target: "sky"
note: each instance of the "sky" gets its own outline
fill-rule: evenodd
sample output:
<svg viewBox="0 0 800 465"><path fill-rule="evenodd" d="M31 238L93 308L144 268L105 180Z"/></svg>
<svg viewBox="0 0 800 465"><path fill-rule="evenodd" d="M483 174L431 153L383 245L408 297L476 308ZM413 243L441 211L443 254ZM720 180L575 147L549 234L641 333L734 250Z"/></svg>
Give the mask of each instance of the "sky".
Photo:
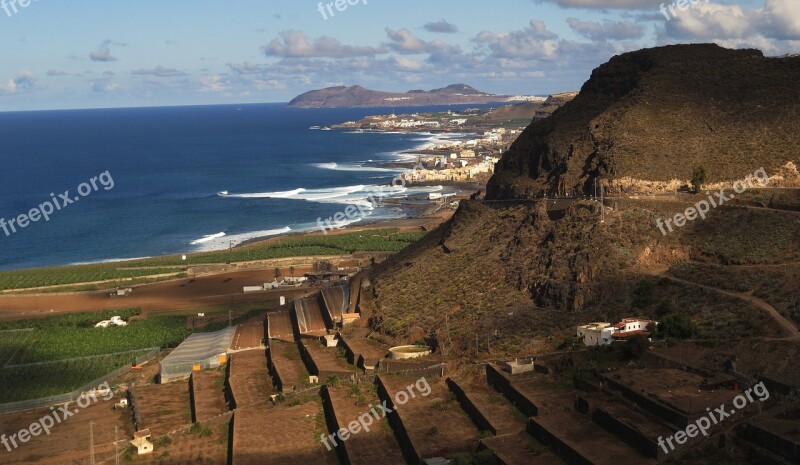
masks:
<svg viewBox="0 0 800 465"><path fill-rule="evenodd" d="M167 0L0 0L0 111L279 102L285 102L308 90L339 85L357 85L385 91L427 90L463 82L486 92L517 95L543 95L579 89L594 69L613 56L628 51L669 44L711 42L730 48L758 48L769 56L800 52L800 0L504 0L344 0L323 2L307 0Z"/></svg>

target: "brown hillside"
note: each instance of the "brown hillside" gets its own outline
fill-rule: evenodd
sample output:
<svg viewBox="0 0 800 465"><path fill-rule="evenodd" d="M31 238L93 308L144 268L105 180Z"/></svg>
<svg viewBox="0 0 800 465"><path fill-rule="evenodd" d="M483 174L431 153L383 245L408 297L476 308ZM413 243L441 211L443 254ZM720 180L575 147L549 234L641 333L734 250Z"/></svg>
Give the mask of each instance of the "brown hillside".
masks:
<svg viewBox="0 0 800 465"><path fill-rule="evenodd" d="M612 192L673 190L673 186L653 184L644 187L642 181L666 182L675 178L687 183L695 166L705 166L711 183L738 180L762 166L772 175L788 162L797 162L800 151L800 57L766 58L758 50L728 50L715 45L675 45L628 53L615 57L595 70L577 97L547 119L531 125L502 159L488 189L488 198L530 198L546 193L589 193L596 177Z"/></svg>
<svg viewBox="0 0 800 465"><path fill-rule="evenodd" d="M451 221L372 270L369 326L394 342L410 344L424 337L448 357L462 359L478 354L482 357L515 356L556 349L577 323L633 316L656 318L679 313L689 317L696 329L695 338L703 344L739 351L744 340L794 337L786 329L800 322L800 295L796 281L800 250L800 219L797 189L766 189L751 192L666 236L659 231L654 220L672 217L706 196L690 194L607 198L606 222L601 222L599 201L579 200L560 213L548 211L544 202L463 201ZM776 134L797 123L788 116L772 113L764 123L737 110L767 104L760 95L782 95L781 107L794 108L800 100L797 90L785 88L775 69L798 70L797 63L787 59L766 59L751 51L727 51L714 46L685 46L643 51L618 57L597 70L579 96L548 119L532 124L514 145L491 182L491 197L535 196L545 191L580 191L597 172L604 176L640 176L645 179L660 179L658 173L673 167L688 176L692 166L703 163L713 180L742 177L761 165L774 170L790 158L780 147L800 149L800 136L787 133L778 138L755 136L773 151L738 152L723 165L710 163L722 151L681 151L678 147L717 147L720 130L732 135L740 119L753 127L763 125ZM701 74L730 75L760 65L762 75L741 74L728 88L744 87L746 82L776 82L736 98L716 96L717 112L706 142L700 129L690 134L671 126L651 128L647 135L619 130L640 115L659 115L658 103L643 96L675 93L665 105L664 114L677 115L678 102L693 101L699 87L689 69ZM760 369L774 368L773 375L800 380L776 360L765 363ZM717 67L695 68L686 63L717 60ZM699 121L701 112L687 106L681 112ZM598 168L587 170L581 160L603 160ZM600 144L596 136L603 133L614 143ZM597 130L587 130L588 121L602 122ZM745 145L747 131L735 135ZM680 96L680 88L687 88L689 97ZM740 277L752 277L745 287ZM668 59L675 63L674 69L664 63Z"/></svg>

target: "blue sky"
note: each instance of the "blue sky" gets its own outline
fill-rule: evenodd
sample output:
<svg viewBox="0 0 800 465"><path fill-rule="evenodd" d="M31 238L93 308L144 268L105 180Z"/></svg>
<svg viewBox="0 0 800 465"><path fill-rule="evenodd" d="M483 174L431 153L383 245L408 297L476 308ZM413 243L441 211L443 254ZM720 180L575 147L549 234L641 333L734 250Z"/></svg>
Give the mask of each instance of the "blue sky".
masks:
<svg viewBox="0 0 800 465"><path fill-rule="evenodd" d="M317 1L238 0L234 2L203 0L138 1L106 0L33 0L26 8L4 1L11 14L0 8L0 111L75 108L271 102L287 101L302 92L321 87L358 84L379 90L429 89L463 81L488 92L539 95L578 89L594 68L621 52L671 43L715 42L728 47L756 47L769 56L800 51L800 9L796 0L697 1L674 15L659 10L663 0L377 0L357 1L324 20Z"/></svg>

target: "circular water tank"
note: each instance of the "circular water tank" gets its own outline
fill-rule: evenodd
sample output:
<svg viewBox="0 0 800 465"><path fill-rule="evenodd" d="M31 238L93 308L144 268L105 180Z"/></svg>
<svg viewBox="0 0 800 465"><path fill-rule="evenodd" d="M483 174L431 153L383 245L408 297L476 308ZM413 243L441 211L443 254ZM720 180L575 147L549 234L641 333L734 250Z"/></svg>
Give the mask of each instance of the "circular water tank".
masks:
<svg viewBox="0 0 800 465"><path fill-rule="evenodd" d="M399 346L390 348L390 358L395 360L421 357L429 355L432 353L432 349L426 346L412 345L407 345L405 346Z"/></svg>

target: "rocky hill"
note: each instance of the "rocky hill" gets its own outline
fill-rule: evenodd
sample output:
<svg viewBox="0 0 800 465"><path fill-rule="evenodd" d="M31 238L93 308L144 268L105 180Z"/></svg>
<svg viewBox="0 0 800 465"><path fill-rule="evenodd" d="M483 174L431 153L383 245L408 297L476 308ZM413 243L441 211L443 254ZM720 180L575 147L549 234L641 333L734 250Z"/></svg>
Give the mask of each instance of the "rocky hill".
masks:
<svg viewBox="0 0 800 465"><path fill-rule="evenodd" d="M783 345L781 327L800 324L800 288L795 284L800 257L800 201L796 189L756 189L667 235L660 233L655 220L672 217L707 196L686 193L642 197L621 195L607 199L604 223L599 202L589 199L575 201L565 209L555 209L552 202L516 201L546 193L589 192L594 178L599 177L611 194L666 183L675 174L688 182L693 166L704 165L712 182L739 179L762 166L785 184L798 184L795 163L800 146L797 114L800 92L794 83L800 75L800 58L764 58L759 52L726 50L712 45L667 47L624 54L597 69L576 98L546 119L531 124L504 157L490 183L489 199L463 201L452 219L420 241L373 269L370 292L370 327L401 344L425 338L454 359L513 356L552 350L581 322L600 321L635 315L656 318L679 314L691 319L697 340L749 360L752 373L770 368L773 375L800 382L786 364L752 351L752 338L775 337L779 352L789 347L793 361L800 358L796 347ZM754 295L764 300L766 307L753 302Z"/></svg>
<svg viewBox="0 0 800 465"><path fill-rule="evenodd" d="M289 103L288 107L303 108L319 108L400 107L463 104L482 104L506 101L510 96L496 95L482 92L466 84L454 84L443 88L435 89L430 91L414 90L404 93L399 93L376 91L359 86L341 86L311 91L298 96Z"/></svg>
<svg viewBox="0 0 800 465"><path fill-rule="evenodd" d="M546 194L589 193L596 179L607 187L608 193L673 191L676 183L687 184L695 167L704 166L710 182L733 182L763 166L772 176L789 162L798 163L797 136L800 132L800 57L766 58L758 50L727 50L713 44L668 46L623 54L596 69L582 88L579 95L549 118L531 125L503 158L488 189L489 198L526 198Z"/></svg>

